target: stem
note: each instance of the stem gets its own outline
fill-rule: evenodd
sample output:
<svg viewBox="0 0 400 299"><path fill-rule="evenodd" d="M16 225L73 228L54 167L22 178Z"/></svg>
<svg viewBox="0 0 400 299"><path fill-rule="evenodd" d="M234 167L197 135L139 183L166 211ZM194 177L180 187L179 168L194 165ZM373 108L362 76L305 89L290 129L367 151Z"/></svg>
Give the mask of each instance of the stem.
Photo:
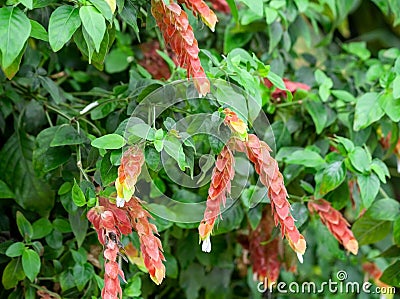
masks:
<svg viewBox="0 0 400 299"><path fill-rule="evenodd" d="M301 100L292 102L287 102L279 104L274 105L277 107L277 108L291 106L299 104L300 105L304 103L306 100L307 102L307 99L303 99L305 100Z"/></svg>
<svg viewBox="0 0 400 299"><path fill-rule="evenodd" d="M85 180L90 181L89 177L87 175L82 166L81 155L81 149L79 143L77 146L77 166L80 171L80 181L82 181L82 175L84 176ZM76 121L77 127L77 131L80 136L80 125L78 121Z"/></svg>
<svg viewBox="0 0 400 299"><path fill-rule="evenodd" d="M388 194L384 191L382 187L381 186L379 190L383 197L384 196L386 198L390 198Z"/></svg>

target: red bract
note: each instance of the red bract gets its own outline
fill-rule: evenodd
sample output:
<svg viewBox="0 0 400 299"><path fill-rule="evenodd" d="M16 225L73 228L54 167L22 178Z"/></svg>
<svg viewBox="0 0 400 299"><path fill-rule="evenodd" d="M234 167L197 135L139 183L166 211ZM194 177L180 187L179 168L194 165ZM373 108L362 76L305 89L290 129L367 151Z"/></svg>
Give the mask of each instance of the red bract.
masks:
<svg viewBox="0 0 400 299"><path fill-rule="evenodd" d="M187 69L188 77L192 77L196 88L202 96L206 94L210 91L210 83L205 74L204 70L201 65L200 60L198 56L199 52L198 43L194 36L193 30L189 23L187 15L178 4L171 0L169 5L165 5L162 0L151 0L151 11L163 35L165 41L172 49L177 56L178 60L180 66Z"/></svg>
<svg viewBox="0 0 400 299"><path fill-rule="evenodd" d="M337 240L349 251L355 255L357 255L358 251L358 243L353 234L351 230L349 229L350 225L340 212L334 209L329 202L323 199L308 202L308 208L311 213L318 213L322 222L328 229Z"/></svg>
<svg viewBox="0 0 400 299"><path fill-rule="evenodd" d="M165 260L164 256L162 252L163 251L161 241L154 234L158 234L156 226L148 221L152 217L142 206L139 199L134 196L126 206L127 211L131 219L132 226L138 234L141 245L141 250L145 265L149 272L151 278L156 284L160 284L165 276L165 267L162 262Z"/></svg>
<svg viewBox="0 0 400 299"><path fill-rule="evenodd" d="M123 207L125 203L130 200L135 190L135 186L137 179L140 174L142 165L144 162L144 154L142 150L137 146L133 146L126 150L123 154L121 160L121 164L118 169L118 177L115 183L115 185L117 192L117 196L116 201L117 207Z"/></svg>
<svg viewBox="0 0 400 299"><path fill-rule="evenodd" d="M221 204L225 206L227 194L229 194L231 189L231 181L234 176L234 158L232 152L227 145L225 146L217 157L216 164L213 170L210 186L208 192L207 204L203 219L200 224L198 230L199 230L200 240L203 241L202 250L209 253L211 250L211 246L210 235L214 226L215 221L220 214L220 208Z"/></svg>
<svg viewBox="0 0 400 299"><path fill-rule="evenodd" d="M215 10L224 13L229 14L230 12L230 8L226 1L227 0L210 0L209 2L211 3L214 9Z"/></svg>
<svg viewBox="0 0 400 299"><path fill-rule="evenodd" d="M310 90L310 86L307 85L302 83L297 82L293 82L289 80L284 78L283 81L285 85L285 86L291 93L295 93L298 89L306 90L306 91ZM287 91L277 88L272 92L272 97L275 99L282 98L286 98L286 92ZM269 88L270 88L274 85L269 80L265 78L264 81L265 85Z"/></svg>
<svg viewBox="0 0 400 299"><path fill-rule="evenodd" d="M91 209L87 215L88 220L93 224L97 232L100 243L103 244L105 248L104 253L105 264L104 285L102 292L102 298L114 298L112 299L122 298L122 291L118 276L121 276L123 280L125 280L123 272L116 261L120 245L121 247L120 238L121 234L118 228L118 224L127 220L127 218L123 219L118 219L116 215L113 213L113 209L110 210L103 206L99 206Z"/></svg>
<svg viewBox="0 0 400 299"><path fill-rule="evenodd" d="M250 257L253 268L253 273L256 275L257 279L264 282L266 279L269 289L277 281L280 273L279 244L279 239L272 237L272 231L274 227L274 221L271 214L271 208L268 204L263 212L262 218L256 229L249 234L249 247Z"/></svg>
<svg viewBox="0 0 400 299"><path fill-rule="evenodd" d="M370 278L372 279L377 286L383 288L387 287L389 286L381 281L380 282L380 277L381 277L383 273L375 263L369 262L367 262L363 264L362 267L364 271L367 275L368 276L367 279Z"/></svg>
<svg viewBox="0 0 400 299"><path fill-rule="evenodd" d="M258 137L253 134L248 134L248 141L242 141L237 139L236 145L238 150L246 153L248 158L254 165L256 172L259 174L261 183L268 188L268 195L270 200L276 226L280 225L282 236L286 237L292 249L296 252L300 262L303 261L302 257L306 249L306 242L304 238L299 232L295 225L294 220L290 212L290 205L287 199L287 192L283 182L283 177L279 170L277 161L269 155L271 150L269 147L264 141L260 141Z"/></svg>
<svg viewBox="0 0 400 299"><path fill-rule="evenodd" d="M142 52L144 57L138 63L142 66L151 74L154 79L168 79L171 74L168 66L164 59L155 51L160 49L158 41L152 41L150 42L144 43L140 45ZM173 59L175 57L170 57Z"/></svg>
<svg viewBox="0 0 400 299"><path fill-rule="evenodd" d="M213 32L215 29L215 24L216 24L218 20L216 15L215 14L208 6L204 1L200 0L178 0L179 3L184 4L190 10L191 10L194 16L200 15L201 18L204 24L205 23Z"/></svg>

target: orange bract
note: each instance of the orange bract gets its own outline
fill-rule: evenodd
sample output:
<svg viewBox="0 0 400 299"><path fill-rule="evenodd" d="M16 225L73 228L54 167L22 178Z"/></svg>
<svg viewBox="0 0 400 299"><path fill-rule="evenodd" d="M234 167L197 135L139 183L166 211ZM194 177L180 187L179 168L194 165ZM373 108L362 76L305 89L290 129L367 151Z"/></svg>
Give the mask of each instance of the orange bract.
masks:
<svg viewBox="0 0 400 299"><path fill-rule="evenodd" d="M210 83L205 74L204 70L201 65L200 60L198 56L199 52L198 44L193 32L193 30L189 23L187 15L178 4L171 0L169 5L165 5L162 0L151 0L151 11L163 35L165 41L172 49L176 55L180 66L187 69L188 77L193 77L195 86L201 95L206 95L210 90Z"/></svg>
<svg viewBox="0 0 400 299"><path fill-rule="evenodd" d="M274 227L274 221L271 212L271 208L268 204L263 212L262 218L256 229L250 233L249 240L249 247L250 257L253 268L253 272L257 277L258 280L263 281L267 279L269 289L275 281L276 282L280 273L279 244L279 239L275 237L272 237L272 231ZM266 243L268 244L261 244Z"/></svg>
<svg viewBox="0 0 400 299"><path fill-rule="evenodd" d="M179 3L184 4L189 9L193 12L194 16L200 15L201 18L204 24L205 23L213 32L215 29L215 25L218 21L217 17L215 14L208 6L204 1L200 0L178 0Z"/></svg>
<svg viewBox="0 0 400 299"><path fill-rule="evenodd" d="M199 230L200 240L208 240L203 245L203 251L209 252L211 249L211 245L209 242L209 238L213 228L215 221L220 214L220 207L222 203L225 206L227 194L229 194L231 189L231 181L234 176L234 158L232 152L227 145L225 146L217 158L216 164L213 170L212 177L208 193L207 204L206 209L198 230Z"/></svg>
<svg viewBox="0 0 400 299"><path fill-rule="evenodd" d="M276 226L280 225L282 236L286 237L291 247L297 254L301 263L302 261L302 256L306 249L306 242L304 238L299 232L295 225L294 220L290 212L290 205L287 199L287 192L283 182L283 177L279 170L277 161L270 156L271 149L265 142L260 140L255 134L248 134L248 141L244 142L237 139L237 146L238 150L245 151L250 161L254 164L256 172L259 174L261 183L268 188L268 195L270 200Z"/></svg>
<svg viewBox="0 0 400 299"><path fill-rule="evenodd" d="M334 209L329 202L323 199L321 199L314 201L310 201L308 204L308 209L313 213L318 213L322 222L328 229L337 240L349 251L355 255L357 255L358 251L358 243L353 234L351 230L349 229L350 225L340 212Z"/></svg>

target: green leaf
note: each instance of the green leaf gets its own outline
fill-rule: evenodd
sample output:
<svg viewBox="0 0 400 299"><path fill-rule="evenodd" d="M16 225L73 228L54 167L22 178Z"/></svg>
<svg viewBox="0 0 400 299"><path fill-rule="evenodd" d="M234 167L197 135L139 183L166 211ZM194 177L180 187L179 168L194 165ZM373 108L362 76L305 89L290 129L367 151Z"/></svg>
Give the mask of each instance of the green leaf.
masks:
<svg viewBox="0 0 400 299"><path fill-rule="evenodd" d="M72 231L77 241L78 247L80 247L85 239L88 227L88 222L85 216L84 212L85 211L81 208L74 213L70 213L69 216L69 221L71 225Z"/></svg>
<svg viewBox="0 0 400 299"><path fill-rule="evenodd" d="M46 218L41 218L33 223L32 226L33 230L33 234L32 238L33 240L42 238L50 234L53 228L51 222Z"/></svg>
<svg viewBox="0 0 400 299"><path fill-rule="evenodd" d="M75 204L79 207L84 206L86 203L86 199L83 192L80 187L77 183L75 179L74 180L74 184L72 188L72 198Z"/></svg>
<svg viewBox="0 0 400 299"><path fill-rule="evenodd" d="M33 0L19 0L20 4L21 3L27 8L31 10L33 9Z"/></svg>
<svg viewBox="0 0 400 299"><path fill-rule="evenodd" d="M282 90L287 90L285 85L281 77L279 76L275 73L271 71L270 70L267 76L268 80L276 87Z"/></svg>
<svg viewBox="0 0 400 299"><path fill-rule="evenodd" d="M54 101L58 104L59 104L65 100L65 98L61 89L54 81L47 77L44 77L40 76L39 79L41 84L49 93Z"/></svg>
<svg viewBox="0 0 400 299"><path fill-rule="evenodd" d="M32 162L32 154L34 146L33 138L29 137L26 133L17 130L8 140L0 152L0 169L4 169L8 171L0 172L0 178L4 180L8 186L12 186L16 202L25 209L34 211L44 216L52 209L54 202L54 192L47 183L37 177L34 172Z"/></svg>
<svg viewBox="0 0 400 299"><path fill-rule="evenodd" d="M381 94L378 99L379 104L381 108L382 108L392 121L396 122L400 122L400 98L398 98L394 97L394 94L386 92Z"/></svg>
<svg viewBox="0 0 400 299"><path fill-rule="evenodd" d="M361 173L364 173L370 170L371 164L370 156L366 153L366 150L358 146L355 149L348 154L349 159L352 165L355 169Z"/></svg>
<svg viewBox="0 0 400 299"><path fill-rule="evenodd" d="M17 7L10 7L8 6L0 8L0 50L2 55L2 59L1 64L3 69L8 68L16 59L20 53L22 51L31 31L31 24L27 16Z"/></svg>
<svg viewBox="0 0 400 299"><path fill-rule="evenodd" d="M108 1L102 0L90 0L91 3L96 7L98 11L100 11L103 16L109 21L113 20L112 19L113 14L110 7L107 2Z"/></svg>
<svg viewBox="0 0 400 299"><path fill-rule="evenodd" d="M339 136L335 136L335 140L343 146L348 153L351 153L354 149L354 143L349 139Z"/></svg>
<svg viewBox="0 0 400 299"><path fill-rule="evenodd" d="M255 0L241 0L241 2L245 3L250 9L251 11L260 16L263 16L263 1Z"/></svg>
<svg viewBox="0 0 400 299"><path fill-rule="evenodd" d="M374 92L364 93L361 97L360 96L357 100L355 111L353 130L358 131L367 127L374 122L378 121L384 114L384 112L381 108L378 101L378 94Z"/></svg>
<svg viewBox="0 0 400 299"><path fill-rule="evenodd" d="M160 166L161 158L159 152L152 147L146 147L145 152L145 160L149 168L154 171L157 171L159 166Z"/></svg>
<svg viewBox="0 0 400 299"><path fill-rule="evenodd" d="M15 198L15 196L14 194L7 185L4 181L0 180L0 198Z"/></svg>
<svg viewBox="0 0 400 299"><path fill-rule="evenodd" d="M25 275L20 258L16 258L18 259L13 259L8 263L3 272L2 281L3 285L5 289L10 289L16 287L19 281L24 279Z"/></svg>
<svg viewBox="0 0 400 299"><path fill-rule="evenodd" d="M31 225L30 223L20 211L17 211L16 216L16 220L19 232L24 239L24 240L29 241L31 238L33 234L33 230Z"/></svg>
<svg viewBox="0 0 400 299"><path fill-rule="evenodd" d="M352 230L360 246L362 245L371 244L375 243L385 238L391 229L391 221L379 220L364 216L358 219L352 226Z"/></svg>
<svg viewBox="0 0 400 299"><path fill-rule="evenodd" d="M351 42L353 43L343 44L343 49L350 53L351 54L353 54L357 56L362 60L367 60L371 55L370 51L367 49L367 45L366 42Z"/></svg>
<svg viewBox="0 0 400 299"><path fill-rule="evenodd" d="M90 264L87 263L83 265L77 264L73 267L73 271L74 281L79 291L82 291L89 280L94 273L93 268Z"/></svg>
<svg viewBox="0 0 400 299"><path fill-rule="evenodd" d="M100 46L106 31L106 27L105 20L101 13L93 6L84 6L80 8L79 13L82 23L84 28L92 39L97 53L100 51Z"/></svg>
<svg viewBox="0 0 400 299"><path fill-rule="evenodd" d="M21 242L16 242L18 243L14 243L9 247L8 247L5 253L8 257L17 257L22 255L25 249L25 244Z"/></svg>
<svg viewBox="0 0 400 299"><path fill-rule="evenodd" d="M393 224L393 235L395 244L399 245L400 247L400 215L399 217L398 215Z"/></svg>
<svg viewBox="0 0 400 299"><path fill-rule="evenodd" d="M305 107L312 118L316 128L316 134L320 134L325 127L326 124L328 120L328 117L326 109L324 104L318 101L314 101L310 100L305 102Z"/></svg>
<svg viewBox="0 0 400 299"><path fill-rule="evenodd" d="M124 293L126 296L133 297L139 297L141 294L141 288L142 284L141 279L139 275L139 273L137 273L129 279L124 289ZM167 276L172 277L168 275L168 267L169 269L167 262L166 263L166 268ZM176 260L174 258L175 264L177 266ZM177 278L177 276L176 276L172 278ZM177 267L176 270L177 272Z"/></svg>
<svg viewBox="0 0 400 299"><path fill-rule="evenodd" d="M167 136L164 140L164 144L163 142L164 147L163 148L167 154L177 162L179 167L183 172L187 166L188 168L189 166L186 161L184 152L183 147L181 143L176 137L172 136Z"/></svg>
<svg viewBox="0 0 400 299"><path fill-rule="evenodd" d="M370 174L372 175L358 175L357 178L357 182L359 186L360 189L361 197L364 207L368 209L370 207L379 191L380 186L380 182L378 178L375 174Z"/></svg>
<svg viewBox="0 0 400 299"><path fill-rule="evenodd" d="M34 20L31 20L30 18L31 27L32 27L31 31L30 36L36 39L41 40L48 42L48 35L46 30L41 24Z"/></svg>
<svg viewBox="0 0 400 299"><path fill-rule="evenodd" d="M110 160L111 153L110 152L105 155L101 161L100 170L100 172L102 184L104 186L108 185L112 183L117 179L118 175L118 171L117 167L113 166Z"/></svg>
<svg viewBox="0 0 400 299"><path fill-rule="evenodd" d="M22 264L24 272L32 283L40 271L41 265L40 259L39 256L34 250L30 249L25 249L25 250L22 256Z"/></svg>
<svg viewBox="0 0 400 299"><path fill-rule="evenodd" d="M48 30L49 36L49 42L52 49L55 52L59 51L71 38L75 31L80 27L81 23L79 16L79 10L69 5L64 5L59 7L52 13L50 17Z"/></svg>
<svg viewBox="0 0 400 299"><path fill-rule="evenodd" d="M318 69L318 70L315 71L315 78L317 82L319 85L319 95L322 101L325 102L327 101L329 97L331 92L330 89L332 88L333 84L333 83L332 79L327 76L326 75L324 72Z"/></svg>
<svg viewBox="0 0 400 299"><path fill-rule="evenodd" d="M345 178L346 170L344 163L341 161L336 161L329 164L323 169L318 172L315 177L316 185L315 192L316 190L316 197L320 198L319 197L324 195L338 187L342 183Z"/></svg>
<svg viewBox="0 0 400 299"><path fill-rule="evenodd" d="M23 49L19 54L15 60L13 61L11 65L6 68L3 67L3 71L7 78L10 80L15 76L19 69L20 64L27 45L27 41L24 45Z"/></svg>
<svg viewBox="0 0 400 299"><path fill-rule="evenodd" d="M390 174L388 169L385 163L378 159L375 159L372 161L371 168L378 176L382 183L386 183L386 177L390 177Z"/></svg>
<svg viewBox="0 0 400 299"><path fill-rule="evenodd" d="M102 149L118 149L123 147L126 143L125 139L121 136L117 134L110 134L97 138L90 143L94 147Z"/></svg>
<svg viewBox="0 0 400 299"><path fill-rule="evenodd" d="M71 145L82 144L85 140L72 125L66 124L60 126L55 133L54 137L50 143L50 147L55 147L60 146Z"/></svg>
<svg viewBox="0 0 400 299"><path fill-rule="evenodd" d="M399 286L400 284L400 260L397 260L397 261L385 269L382 275L379 279L381 281L389 285L390 286Z"/></svg>
<svg viewBox="0 0 400 299"><path fill-rule="evenodd" d="M117 48L113 50L107 55L107 56L105 60L105 68L106 72L111 74L113 73L117 73L123 71L128 68L129 64L130 64L129 60L129 56L133 55L124 49ZM98 1L102 1L104 0L100 0Z"/></svg>
<svg viewBox="0 0 400 299"><path fill-rule="evenodd" d="M393 95L394 99L397 99L397 106L399 106L400 92L400 74L398 74L394 80L393 83ZM398 110L397 113L398 114L399 114Z"/></svg>
<svg viewBox="0 0 400 299"><path fill-rule="evenodd" d="M400 213L400 203L393 199L389 198L383 198L385 199L381 199L374 202L364 215L371 218L378 220L394 221L396 218Z"/></svg>
<svg viewBox="0 0 400 299"><path fill-rule="evenodd" d="M296 164L303 165L307 167L316 168L318 168L324 165L325 163L324 159L316 152L308 149L304 149L306 150L299 150L294 152L285 159L285 162L289 164Z"/></svg>

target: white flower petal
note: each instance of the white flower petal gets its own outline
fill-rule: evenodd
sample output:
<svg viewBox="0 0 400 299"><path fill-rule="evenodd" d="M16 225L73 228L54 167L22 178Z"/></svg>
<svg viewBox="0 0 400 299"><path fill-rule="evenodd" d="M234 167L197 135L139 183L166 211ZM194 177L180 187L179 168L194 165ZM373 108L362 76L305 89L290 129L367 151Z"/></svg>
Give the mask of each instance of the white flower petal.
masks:
<svg viewBox="0 0 400 299"><path fill-rule="evenodd" d="M301 253L297 252L297 257L300 263L303 263L303 255Z"/></svg>
<svg viewBox="0 0 400 299"><path fill-rule="evenodd" d="M211 252L211 243L210 236L209 236L204 240L203 241L202 246L202 250L203 252L207 252L207 253Z"/></svg>
<svg viewBox="0 0 400 299"><path fill-rule="evenodd" d="M82 109L80 112L81 115L84 114L93 108L99 105L100 104L96 101L92 103L91 103Z"/></svg>
<svg viewBox="0 0 400 299"><path fill-rule="evenodd" d="M123 198L117 197L116 200L116 206L119 207L124 207L125 201Z"/></svg>

